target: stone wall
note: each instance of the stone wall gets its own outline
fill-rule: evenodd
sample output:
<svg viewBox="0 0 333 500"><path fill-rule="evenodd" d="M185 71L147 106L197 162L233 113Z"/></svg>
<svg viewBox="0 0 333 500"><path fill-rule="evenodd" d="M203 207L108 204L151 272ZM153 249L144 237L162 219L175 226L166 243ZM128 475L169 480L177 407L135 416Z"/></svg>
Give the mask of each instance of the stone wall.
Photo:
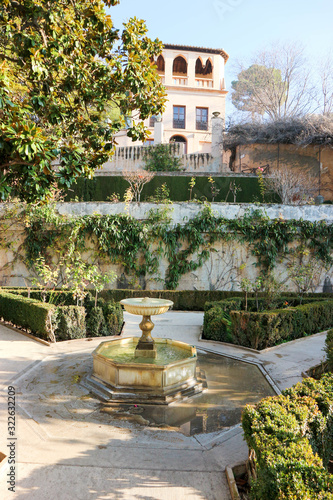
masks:
<svg viewBox="0 0 333 500"><path fill-rule="evenodd" d="M333 149L328 147L324 148L316 145L310 145L306 147L300 147L290 144L250 144L248 145L238 145L232 155L229 150L229 167L235 172L249 171L265 165L269 165L269 172L280 166L286 166L309 174L313 176L314 182L318 187L318 194L322 194L326 200L333 200Z"/></svg>
<svg viewBox="0 0 333 500"><path fill-rule="evenodd" d="M127 147L117 147L114 155L111 160L104 164L101 169L96 170L95 175L100 176L114 174L120 174L124 171L134 171L144 168L145 164L144 158L145 146L129 146ZM199 172L217 173L221 173L221 166L209 153L187 154L183 154L184 144L179 143L169 144L172 153L180 159L180 168L186 173L201 173Z"/></svg>
<svg viewBox="0 0 333 500"><path fill-rule="evenodd" d="M220 241L214 244L208 260L200 268L181 277L178 289L183 290L239 290L239 280L244 276L254 280L258 272L255 266L256 260L247 244L232 240L228 241ZM286 220L290 219L316 221L324 220L333 224L333 205L305 206L261 205L212 203L211 207L214 214L230 219L240 218L252 210L261 210L271 219L279 218ZM101 215L127 213L135 218L142 220L147 218L149 210L160 207L161 205L146 203L132 203L127 206L122 203L60 203L57 207L60 214L66 214L73 217L78 216L97 214ZM19 259L11 266L15 251L23 241L24 235L24 227L13 226L11 237L14 248L0 251L0 286L25 286L31 273ZM197 215L202 209L202 205L194 203L175 203L167 207L171 210L170 215L174 224L183 224ZM137 285L144 289L163 289L163 283L157 280L158 277L163 280L168 266L168 262L163 256L160 261L159 276L146 276L141 278ZM103 271L111 269L117 272L118 280L112 287L123 288L127 286L132 287L130 281L131 277L125 275L121 266L108 266L104 264ZM276 266L275 275L281 281L285 281L288 288L293 291L292 285L286 281L286 272L288 261L288 255ZM326 277L332 278L332 269L321 272L315 291L322 291L324 283ZM92 255L92 241L87 241L85 259Z"/></svg>

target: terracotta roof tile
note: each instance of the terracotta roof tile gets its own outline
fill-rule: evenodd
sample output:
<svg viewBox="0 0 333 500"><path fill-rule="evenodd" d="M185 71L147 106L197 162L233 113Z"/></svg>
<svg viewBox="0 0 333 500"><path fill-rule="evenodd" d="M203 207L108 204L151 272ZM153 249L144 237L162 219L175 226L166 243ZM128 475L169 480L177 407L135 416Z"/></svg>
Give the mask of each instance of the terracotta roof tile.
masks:
<svg viewBox="0 0 333 500"><path fill-rule="evenodd" d="M229 55L222 49L215 49L203 47L199 47L183 45L171 44L163 44L165 49L171 49L187 51L191 51L207 53L214 54L220 54L224 59L226 63L228 61Z"/></svg>

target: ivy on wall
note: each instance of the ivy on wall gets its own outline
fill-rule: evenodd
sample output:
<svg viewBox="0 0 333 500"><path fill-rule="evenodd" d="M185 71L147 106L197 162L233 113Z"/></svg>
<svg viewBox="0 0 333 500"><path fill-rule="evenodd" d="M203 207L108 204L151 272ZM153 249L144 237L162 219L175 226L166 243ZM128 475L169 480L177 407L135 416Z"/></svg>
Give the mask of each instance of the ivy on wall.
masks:
<svg viewBox="0 0 333 500"><path fill-rule="evenodd" d="M217 242L235 241L249 245L252 255L256 257L256 265L262 270L271 270L281 258L292 252L292 243L297 243L297 248L305 248L326 266L332 266L333 226L323 221L316 222L273 219L269 219L264 212L258 209L250 211L242 218L230 220L213 214L209 204L205 204L199 214L193 218L180 224L174 224L170 215L170 205L150 212L147 220L138 220L126 214L110 215L90 215L74 217L59 215L53 207L49 205L44 207L26 206L17 209L15 217L23 228L22 235L23 242L19 248L19 257L28 267L32 267L35 260L42 255L49 259L70 249L82 253L90 251L90 256L104 263L121 265L125 274L136 278L147 276L162 280L165 289L176 289L182 276L199 268L208 260ZM13 217L13 208L2 212L0 226L6 233L11 227L9 222ZM165 276L161 278L158 274L161 257L166 258L168 265Z"/></svg>

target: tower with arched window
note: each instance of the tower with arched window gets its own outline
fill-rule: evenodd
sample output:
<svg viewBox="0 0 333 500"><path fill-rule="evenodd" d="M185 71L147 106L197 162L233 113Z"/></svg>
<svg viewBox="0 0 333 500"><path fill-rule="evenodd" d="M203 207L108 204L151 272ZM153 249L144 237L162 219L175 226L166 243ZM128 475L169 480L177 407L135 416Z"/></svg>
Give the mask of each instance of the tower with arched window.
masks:
<svg viewBox="0 0 333 500"><path fill-rule="evenodd" d="M225 100L227 92L225 87L224 68L229 56L224 50L198 47L165 44L162 52L155 61L158 72L166 89L167 95L166 109L162 117L162 124L163 128L162 143L179 142L184 144L184 151L189 154L206 153L211 153L212 143L212 129L211 120L214 113L218 112L221 118L225 118ZM156 117L152 117L145 122L152 132L148 143L153 144L155 140L154 133ZM118 145L123 146L133 145L130 139L125 137L121 132L117 138Z"/></svg>

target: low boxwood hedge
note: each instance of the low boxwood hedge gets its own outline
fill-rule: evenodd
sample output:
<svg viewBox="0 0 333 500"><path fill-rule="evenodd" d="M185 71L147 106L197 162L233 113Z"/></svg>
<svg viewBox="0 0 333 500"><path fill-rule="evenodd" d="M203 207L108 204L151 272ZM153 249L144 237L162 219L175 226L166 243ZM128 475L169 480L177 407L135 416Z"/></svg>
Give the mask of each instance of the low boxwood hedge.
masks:
<svg viewBox="0 0 333 500"><path fill-rule="evenodd" d="M10 305L3 307L5 320L20 327L29 329L33 333L44 339L55 340L67 340L92 336L108 336L120 334L123 322L123 313L121 305L112 301L107 302L102 299L98 299L98 307L95 309L95 300L89 292L84 302L84 307L76 306L72 291L48 291L42 294L39 290L30 290L30 298L26 297L28 293L26 289L15 289L15 293L1 292L0 295L7 295L11 297ZM46 321L43 314L35 314L31 310L27 311L21 304L34 304L42 310L49 311L50 315ZM44 322L48 325L47 321L51 323L47 331ZM44 297L46 302L41 301ZM48 300L52 301L51 305Z"/></svg>
<svg viewBox="0 0 333 500"><path fill-rule="evenodd" d="M244 300L228 299L221 301L207 304L204 316L204 338L243 346L261 350L284 342L307 336L332 327L333 323L333 300L326 299L314 300L310 297L307 304L293 306L293 298L282 299L287 304L284 308L265 311L251 311L251 299L249 303L249 311L242 310Z"/></svg>
<svg viewBox="0 0 333 500"><path fill-rule="evenodd" d="M205 304L224 300L230 298L244 298L244 293L240 291L200 290L143 290L121 289L112 289L108 290L104 290L98 295L108 301L113 301L116 303L125 298L144 297L162 298L174 301L173 310L200 311L204 311ZM46 301L61 305L74 305L73 297L70 291L57 290L55 291L46 292ZM333 299L333 295L328 293L319 293L315 294L305 294L303 301L305 303L310 300L320 299L324 298ZM26 288L9 288L2 288L12 293L19 293L27 296L28 293ZM41 291L34 289L30 289L30 297L42 300ZM288 293L289 300L298 300L298 293ZM248 296L249 305L253 298L254 294L249 293Z"/></svg>
<svg viewBox="0 0 333 500"><path fill-rule="evenodd" d="M285 500L289 499L306 500L333 500L333 476L325 469L333 452L333 374L326 374L318 381L310 378L283 392L278 396L266 398L256 405L244 407L242 418L242 424L247 444L255 453L255 461L256 477L252 478L250 498L256 500Z"/></svg>
<svg viewBox="0 0 333 500"><path fill-rule="evenodd" d="M2 291L0 293L0 318L11 323L16 326L29 330L43 339L54 341L54 327L52 317L55 313L56 309L54 305L37 301L37 300Z"/></svg>

